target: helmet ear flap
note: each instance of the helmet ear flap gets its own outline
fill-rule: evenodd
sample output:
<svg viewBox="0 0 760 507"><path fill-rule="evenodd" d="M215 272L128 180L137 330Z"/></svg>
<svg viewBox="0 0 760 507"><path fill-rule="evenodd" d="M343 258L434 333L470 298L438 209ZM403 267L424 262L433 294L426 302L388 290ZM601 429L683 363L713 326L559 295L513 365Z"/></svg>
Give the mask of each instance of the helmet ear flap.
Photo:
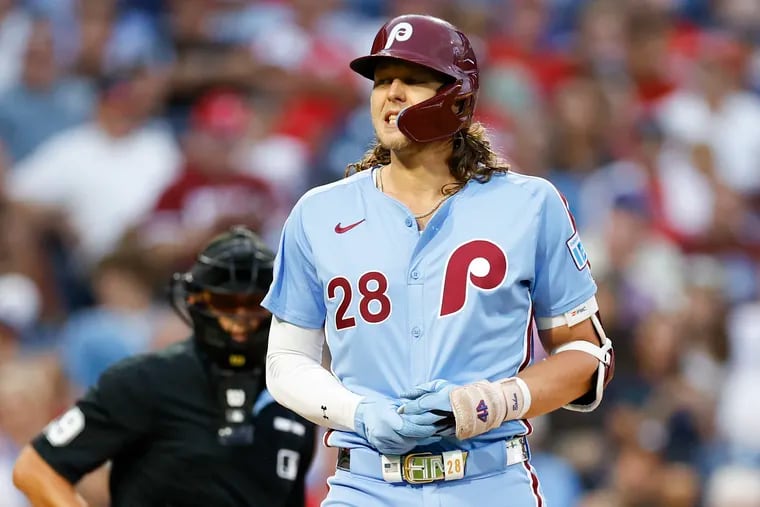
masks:
<svg viewBox="0 0 760 507"><path fill-rule="evenodd" d="M447 139L457 132L468 126L471 121L475 98L474 94L461 95L462 81L457 81L440 89L436 95L427 100L409 107L402 110L397 119L397 126L404 135L416 142L423 143ZM431 121L432 117L436 121Z"/></svg>
<svg viewBox="0 0 760 507"><path fill-rule="evenodd" d="M475 103L475 97L473 93L469 95L456 97L453 107L454 114L462 120L467 127L471 121Z"/></svg>

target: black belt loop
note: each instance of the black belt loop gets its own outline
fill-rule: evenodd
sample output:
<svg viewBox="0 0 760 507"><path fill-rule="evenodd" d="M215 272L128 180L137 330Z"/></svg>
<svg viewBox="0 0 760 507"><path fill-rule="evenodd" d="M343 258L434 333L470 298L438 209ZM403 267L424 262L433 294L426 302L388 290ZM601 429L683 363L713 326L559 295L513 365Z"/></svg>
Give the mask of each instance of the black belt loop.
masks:
<svg viewBox="0 0 760 507"><path fill-rule="evenodd" d="M338 448L337 469L345 471L350 472L350 449L344 448Z"/></svg>

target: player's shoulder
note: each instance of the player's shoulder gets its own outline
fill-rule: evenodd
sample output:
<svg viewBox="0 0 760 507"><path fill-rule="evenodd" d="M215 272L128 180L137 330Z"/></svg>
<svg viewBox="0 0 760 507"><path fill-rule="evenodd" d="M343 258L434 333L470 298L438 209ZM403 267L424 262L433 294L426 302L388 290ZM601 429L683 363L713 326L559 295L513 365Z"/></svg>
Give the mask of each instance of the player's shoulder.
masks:
<svg viewBox="0 0 760 507"><path fill-rule="evenodd" d="M483 187L475 192L479 194L486 193L494 206L504 206L510 209L519 208L522 216L532 211L537 213L547 205L547 201L558 200L564 200L557 188L545 178L528 175L511 170L505 173L494 174Z"/></svg>
<svg viewBox="0 0 760 507"><path fill-rule="evenodd" d="M560 195L555 186L548 180L542 177L524 174L513 170L510 170L497 180L503 181L502 185L529 193L531 196L544 198L551 195Z"/></svg>
<svg viewBox="0 0 760 507"><path fill-rule="evenodd" d="M309 209L326 205L335 205L341 203L335 199L345 196L349 194L354 194L361 191L362 186L366 184L371 175L372 170L364 170L339 180L314 187L303 194L296 204L296 208L305 208Z"/></svg>

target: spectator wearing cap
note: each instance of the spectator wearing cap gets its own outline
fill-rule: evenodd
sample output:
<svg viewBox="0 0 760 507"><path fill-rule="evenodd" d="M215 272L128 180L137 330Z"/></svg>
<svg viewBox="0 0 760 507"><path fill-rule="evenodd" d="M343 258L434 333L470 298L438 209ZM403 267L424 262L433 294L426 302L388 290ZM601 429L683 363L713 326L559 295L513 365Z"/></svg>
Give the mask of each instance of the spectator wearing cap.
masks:
<svg viewBox="0 0 760 507"><path fill-rule="evenodd" d="M273 120L275 130L280 134L298 139L307 146L310 153L319 155L349 111L361 104L364 85L346 65L354 54L345 33L354 33L354 41L364 35L361 30L354 32L357 25L346 28L341 25L336 7L343 2L325 1L296 0L289 3L287 12L279 22L263 26L252 36L250 50L256 62L267 70L266 79L256 79L257 88L265 91L278 102L279 112Z"/></svg>
<svg viewBox="0 0 760 507"><path fill-rule="evenodd" d="M216 233L234 223L244 223L260 232L272 242L276 241L282 211L280 201L265 181L241 171L242 159L247 149L247 135L251 124L253 112L247 98L238 92L224 89L212 91L201 97L191 110L189 127L182 140L184 158L183 169L157 200L152 213L140 229L141 241L152 253L151 257L164 269L171 270L184 261L189 253L194 251Z"/></svg>
<svg viewBox="0 0 760 507"><path fill-rule="evenodd" d="M248 90L258 82L271 83L274 79L270 72L263 72L244 44L226 40L229 34L216 33L215 29L220 11L224 11L224 2L214 2L207 0L168 0L163 3L166 10L163 27L166 49L172 59L166 105L167 112L172 122L179 131L184 129L194 103L204 94L219 87L227 87L239 90Z"/></svg>

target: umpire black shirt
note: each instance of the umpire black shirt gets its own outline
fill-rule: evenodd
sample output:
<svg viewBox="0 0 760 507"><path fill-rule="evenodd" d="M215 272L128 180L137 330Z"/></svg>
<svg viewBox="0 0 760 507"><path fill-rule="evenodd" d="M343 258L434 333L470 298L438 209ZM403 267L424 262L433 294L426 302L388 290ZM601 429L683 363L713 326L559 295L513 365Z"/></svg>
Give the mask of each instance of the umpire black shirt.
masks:
<svg viewBox="0 0 760 507"><path fill-rule="evenodd" d="M233 446L219 444L217 433L222 410L216 401L216 394L190 339L159 352L126 359L105 371L99 381L75 406L48 426L31 444L44 460L62 476L73 483L105 462L111 460L110 492L113 507L176 507L303 506L305 493L305 474L313 456L315 431L312 424L276 403L264 389L258 397L253 409L253 443Z"/></svg>

